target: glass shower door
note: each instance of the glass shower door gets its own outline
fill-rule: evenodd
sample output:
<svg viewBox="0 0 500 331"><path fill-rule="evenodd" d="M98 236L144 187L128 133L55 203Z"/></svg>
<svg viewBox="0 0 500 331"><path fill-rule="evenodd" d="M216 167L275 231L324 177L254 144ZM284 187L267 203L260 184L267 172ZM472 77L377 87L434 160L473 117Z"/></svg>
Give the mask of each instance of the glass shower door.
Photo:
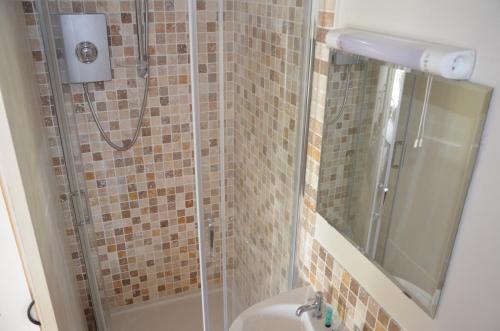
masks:
<svg viewBox="0 0 500 331"><path fill-rule="evenodd" d="M307 126L308 90L312 43L312 6L314 1L235 1L225 15L229 21L225 24L232 36L228 49L228 57L233 62L227 89L232 97L231 109L234 128L227 128L226 139L232 139L232 149L228 150L226 187L232 191L234 200L227 204L226 212L228 257L226 262L228 279L228 319L230 324L242 312L253 305L290 290L293 285L296 228L302 200L301 171Z"/></svg>
<svg viewBox="0 0 500 331"><path fill-rule="evenodd" d="M191 85L192 119L194 163L196 218L196 225L198 233L196 244L196 252L198 256L199 266L192 280L197 282L201 290L201 310L197 310L202 321L204 331L220 331L225 330L224 320L224 298L225 292L223 284L225 256L224 252L223 233L225 229L224 220L225 207L221 202L221 197L224 193L224 181L221 176L224 168L220 166L225 160L223 151L224 145L224 108L222 104L224 88L224 77L218 71L223 69L223 38L219 31L222 27L218 19L223 17L223 1L215 0L209 1L203 6L198 6L196 0L190 0L187 4L189 24L190 68ZM207 29L208 25L218 27L214 29ZM208 42L214 47L207 47Z"/></svg>
<svg viewBox="0 0 500 331"><path fill-rule="evenodd" d="M100 331L109 331L109 313L104 302L103 283L102 275L98 259L96 232L93 225L91 212L84 175L84 168L80 152L78 128L73 110L72 98L69 85L62 83L58 62L56 46L56 26L52 19L52 14L57 14L58 6L49 6L47 1L37 0L36 5L38 11L39 27L44 47L52 96L54 100L54 108L57 120L57 126L64 162L67 181L65 189L71 203L71 216L80 246L84 263L83 268L87 278L91 308L95 322L95 326L89 325L91 329L95 328Z"/></svg>
<svg viewBox="0 0 500 331"><path fill-rule="evenodd" d="M406 70L371 60L364 60L361 65L360 74L364 77L355 89L360 95L354 105L351 116L355 117L352 132L355 132L352 144L352 161L344 166L352 171L344 174L348 189L345 215L336 213L338 220L326 217L335 227L349 238L367 255L371 257L375 256L379 242L379 235L382 225L382 210L387 201L388 195L392 193L389 185L390 171L395 154L400 148L401 142L397 140L399 127L405 122L400 115L402 104L401 100ZM333 135L338 134L336 130L331 130ZM330 131L326 130L327 139ZM325 191L332 190L327 186ZM326 175L320 172L320 177ZM320 192L324 189L320 185ZM325 214L321 209L319 213ZM322 200L319 205L323 204Z"/></svg>

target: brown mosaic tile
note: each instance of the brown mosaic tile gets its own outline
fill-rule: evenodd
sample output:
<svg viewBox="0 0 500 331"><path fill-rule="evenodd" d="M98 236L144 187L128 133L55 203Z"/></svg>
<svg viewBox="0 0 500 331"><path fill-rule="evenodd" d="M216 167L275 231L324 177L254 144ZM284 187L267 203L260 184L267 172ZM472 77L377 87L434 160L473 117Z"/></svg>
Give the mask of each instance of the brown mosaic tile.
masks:
<svg viewBox="0 0 500 331"><path fill-rule="evenodd" d="M385 327L387 327L389 322L389 317L387 313L381 308L380 308L378 312L378 315L377 320Z"/></svg>
<svg viewBox="0 0 500 331"><path fill-rule="evenodd" d="M388 331L400 331L401 329L401 328L395 320L391 319L391 320L388 327Z"/></svg>

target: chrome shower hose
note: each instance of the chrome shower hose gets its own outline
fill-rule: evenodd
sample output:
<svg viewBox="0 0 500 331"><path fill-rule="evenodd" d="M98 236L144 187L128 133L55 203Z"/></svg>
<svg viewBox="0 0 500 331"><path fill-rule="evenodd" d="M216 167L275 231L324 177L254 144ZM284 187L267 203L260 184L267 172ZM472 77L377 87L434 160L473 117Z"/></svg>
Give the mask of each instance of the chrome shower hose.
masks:
<svg viewBox="0 0 500 331"><path fill-rule="evenodd" d="M128 143L124 143L123 145L119 145L113 142L112 142L111 138L107 135L98 118L96 110L90 98L88 90L88 84L83 82L83 87L85 98L88 104L93 118L102 136L108 145L114 149L118 151L127 151L134 145L138 138L142 125L143 120L145 113L147 103L149 83L149 71L144 78L145 80L143 96L140 113L136 128L134 134L132 138Z"/></svg>
<svg viewBox="0 0 500 331"><path fill-rule="evenodd" d="M127 151L134 145L138 138L142 125L147 103L149 84L149 54L148 45L149 35L148 0L136 0L136 16L138 29L137 30L138 34L137 35L139 60L138 74L144 78L144 89L139 118L135 131L131 140L127 143L120 145L113 143L109 135L107 135L98 118L96 110L90 99L87 83L83 83L83 87L85 98L89 106L93 118L102 136L108 145L118 151Z"/></svg>

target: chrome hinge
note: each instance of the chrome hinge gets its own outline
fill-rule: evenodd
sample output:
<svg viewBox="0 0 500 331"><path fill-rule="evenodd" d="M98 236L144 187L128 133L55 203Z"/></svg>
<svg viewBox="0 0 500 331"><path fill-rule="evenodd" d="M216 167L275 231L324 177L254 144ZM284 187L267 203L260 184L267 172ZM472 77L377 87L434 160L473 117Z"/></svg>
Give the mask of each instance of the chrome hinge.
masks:
<svg viewBox="0 0 500 331"><path fill-rule="evenodd" d="M87 214L80 217L78 216L80 213L77 209L79 205L83 208L87 208L88 207L86 203L86 200L85 202L81 200L82 198L86 199L86 193L84 190L80 190L80 194L78 191L72 191L69 193L73 215L74 221L74 226L79 227L77 226L81 226L85 224L90 224L90 219Z"/></svg>
<svg viewBox="0 0 500 331"><path fill-rule="evenodd" d="M219 16L219 12L217 12L216 15L216 20L217 24L219 21L220 20L222 19L222 23L224 27L224 22L223 17L224 19L224 14L220 15Z"/></svg>

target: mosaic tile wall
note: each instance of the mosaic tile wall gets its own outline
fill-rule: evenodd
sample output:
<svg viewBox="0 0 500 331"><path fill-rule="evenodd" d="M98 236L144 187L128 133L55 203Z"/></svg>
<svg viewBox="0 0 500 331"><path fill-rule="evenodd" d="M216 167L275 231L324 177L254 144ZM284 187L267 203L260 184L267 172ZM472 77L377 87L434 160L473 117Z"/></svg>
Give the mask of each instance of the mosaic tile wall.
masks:
<svg viewBox="0 0 500 331"><path fill-rule="evenodd" d="M304 4L301 0L261 0L253 1L235 0L234 6L235 16L235 65L234 69L235 97L235 236L236 264L234 288L242 309L265 298L272 296L287 288L287 282L291 247L293 171L294 170L296 125L300 83L300 52L302 44L302 27Z"/></svg>
<svg viewBox="0 0 500 331"><path fill-rule="evenodd" d="M114 152L102 139L91 117L79 85L63 86L71 100L76 119L87 188L97 239L100 265L104 279L106 302L112 307L127 305L199 289L197 238L194 216L194 180L189 71L189 57L187 25L187 5L184 0L154 1L150 7L150 51L151 75L147 110L140 136L135 146L127 152ZM50 3L52 12L105 12L107 18L111 60L114 80L90 85L90 93L104 127L116 143L131 137L138 116L143 83L136 73L136 46L134 1L61 1ZM217 75L217 1L198 1L198 22L200 94L204 209L206 219L213 218L216 225L216 256L208 260L208 276L211 288L219 286L221 278L219 200L219 157ZM33 2L22 2L31 42L43 107L45 126L49 132L53 163L60 185L61 200L67 220L67 233L71 243L74 268L88 317L91 322L85 270L67 199L68 192L62 155L42 44ZM225 16L228 35L225 50L227 65L226 72L226 187L226 216L232 220L234 180L232 85L232 15ZM229 0L226 5L229 11L232 7ZM232 224L227 235L232 236Z"/></svg>
<svg viewBox="0 0 500 331"><path fill-rule="evenodd" d="M328 71L327 89L324 120L322 135L321 164L319 178L317 211L330 223L342 232L346 233L358 243L364 242L366 235L366 219L368 219L369 208L365 207L370 203L369 190L365 187L375 173L366 173L364 164L376 162L373 159L373 110L378 89L379 64L372 61L363 61L358 64L348 67L344 65L330 65ZM346 92L347 77L347 70L350 70L349 88ZM341 113L342 105L345 99L345 105Z"/></svg>
<svg viewBox="0 0 500 331"><path fill-rule="evenodd" d="M328 78L322 142L321 167L319 176L318 201L318 211L330 222L339 226L344 226L347 210L346 199L348 195L350 179L353 175L353 168L354 140L358 129L357 112L362 110L355 106L362 100L363 82L363 66L358 64L352 67L332 65L328 66ZM347 86L347 70L350 70L349 88ZM344 108L341 106L346 96Z"/></svg>
<svg viewBox="0 0 500 331"><path fill-rule="evenodd" d="M315 289L323 291L327 299L336 309L345 322L349 330L378 331L398 331L402 329L398 324L366 291L361 284L348 273L334 258L334 252L328 252L314 239L315 219L317 208L318 186L320 171L321 145L323 137L323 124L325 120L325 113L327 96L329 51L324 42L324 37L327 30L333 27L335 0L326 0L321 2L318 15L318 27L316 35L316 48L311 102L305 186L304 206L298 234L297 257L297 263L301 280L305 283L310 283Z"/></svg>

